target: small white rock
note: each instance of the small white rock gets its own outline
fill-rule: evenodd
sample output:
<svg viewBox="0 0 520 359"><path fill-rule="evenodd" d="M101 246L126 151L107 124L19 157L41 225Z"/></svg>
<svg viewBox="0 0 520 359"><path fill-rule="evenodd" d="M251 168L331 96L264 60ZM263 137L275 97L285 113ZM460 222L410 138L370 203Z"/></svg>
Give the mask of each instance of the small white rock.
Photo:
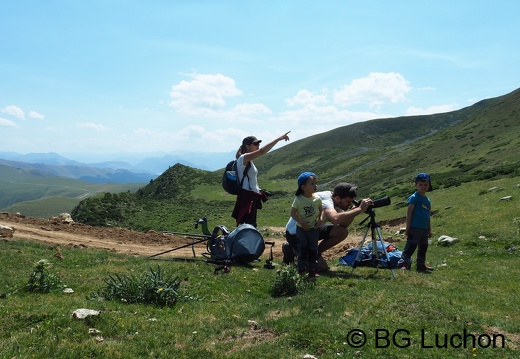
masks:
<svg viewBox="0 0 520 359"><path fill-rule="evenodd" d="M89 316L97 316L101 313L99 312L100 311L82 308L74 311L72 315L74 319L84 319Z"/></svg>
<svg viewBox="0 0 520 359"><path fill-rule="evenodd" d="M442 235L438 238L437 242L442 245L450 245L458 241L460 239L456 238L450 237L446 235Z"/></svg>

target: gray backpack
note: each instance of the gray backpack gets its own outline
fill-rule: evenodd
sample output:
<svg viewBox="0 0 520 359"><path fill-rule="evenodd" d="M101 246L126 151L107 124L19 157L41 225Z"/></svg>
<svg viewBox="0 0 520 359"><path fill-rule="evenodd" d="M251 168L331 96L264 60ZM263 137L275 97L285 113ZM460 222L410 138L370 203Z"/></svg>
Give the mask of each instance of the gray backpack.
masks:
<svg viewBox="0 0 520 359"><path fill-rule="evenodd" d="M230 232L226 227L221 225L214 228L211 238L208 242L207 249L212 260L219 261L228 261L238 263L248 263L259 259L265 249L265 243L263 238L259 231L253 226L249 224L241 224L234 230Z"/></svg>

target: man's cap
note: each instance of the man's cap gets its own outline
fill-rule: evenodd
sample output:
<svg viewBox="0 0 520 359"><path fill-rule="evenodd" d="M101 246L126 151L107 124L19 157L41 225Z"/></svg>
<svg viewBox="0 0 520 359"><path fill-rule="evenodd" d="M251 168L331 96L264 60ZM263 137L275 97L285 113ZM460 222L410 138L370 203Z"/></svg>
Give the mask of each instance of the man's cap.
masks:
<svg viewBox="0 0 520 359"><path fill-rule="evenodd" d="M344 183L338 183L335 187L333 191L333 196L339 196L340 198L344 198L348 197L355 198L356 196L356 192L355 192L358 187L352 184L343 182Z"/></svg>
<svg viewBox="0 0 520 359"><path fill-rule="evenodd" d="M258 144L262 142L263 141L258 139L254 136L249 136L245 138L244 138L242 142L243 145L249 145L258 143Z"/></svg>
<svg viewBox="0 0 520 359"><path fill-rule="evenodd" d="M433 189L431 182L431 179L429 174L425 173L420 173L418 174L417 174L414 180L414 183L420 180L427 180L429 183L429 187L428 192L432 191Z"/></svg>
<svg viewBox="0 0 520 359"><path fill-rule="evenodd" d="M306 171L308 172L306 172L301 173L298 177L298 188L295 195L297 196L302 194L303 192L303 190L301 188L301 187L306 181L309 177L316 177L316 175L314 173Z"/></svg>

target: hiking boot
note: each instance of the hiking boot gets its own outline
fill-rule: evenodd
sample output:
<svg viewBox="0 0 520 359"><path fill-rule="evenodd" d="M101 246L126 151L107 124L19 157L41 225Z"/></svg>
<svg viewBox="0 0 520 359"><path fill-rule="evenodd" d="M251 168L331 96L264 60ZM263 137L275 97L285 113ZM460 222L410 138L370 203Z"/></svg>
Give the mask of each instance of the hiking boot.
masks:
<svg viewBox="0 0 520 359"><path fill-rule="evenodd" d="M326 272L330 270L330 268L327 263L321 255L320 256L317 260L317 272Z"/></svg>
<svg viewBox="0 0 520 359"><path fill-rule="evenodd" d="M284 264L289 264L294 262L294 260L295 256L291 247L289 243L286 242L282 244L283 259L282 260Z"/></svg>
<svg viewBox="0 0 520 359"><path fill-rule="evenodd" d="M417 267L417 271L424 272L430 272L434 271L435 268L429 266L425 264L423 265L418 265Z"/></svg>

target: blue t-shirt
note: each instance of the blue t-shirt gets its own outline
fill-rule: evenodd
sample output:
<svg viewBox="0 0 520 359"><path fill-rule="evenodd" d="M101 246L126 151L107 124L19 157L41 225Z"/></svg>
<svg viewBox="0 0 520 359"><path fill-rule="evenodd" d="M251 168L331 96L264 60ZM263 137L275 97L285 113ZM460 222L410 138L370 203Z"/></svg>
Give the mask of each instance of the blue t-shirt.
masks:
<svg viewBox="0 0 520 359"><path fill-rule="evenodd" d="M421 196L418 192L416 192L408 198L408 204L412 204L415 206L412 215L410 226L419 228L428 229L430 225L430 220L431 202L429 198L425 196Z"/></svg>

